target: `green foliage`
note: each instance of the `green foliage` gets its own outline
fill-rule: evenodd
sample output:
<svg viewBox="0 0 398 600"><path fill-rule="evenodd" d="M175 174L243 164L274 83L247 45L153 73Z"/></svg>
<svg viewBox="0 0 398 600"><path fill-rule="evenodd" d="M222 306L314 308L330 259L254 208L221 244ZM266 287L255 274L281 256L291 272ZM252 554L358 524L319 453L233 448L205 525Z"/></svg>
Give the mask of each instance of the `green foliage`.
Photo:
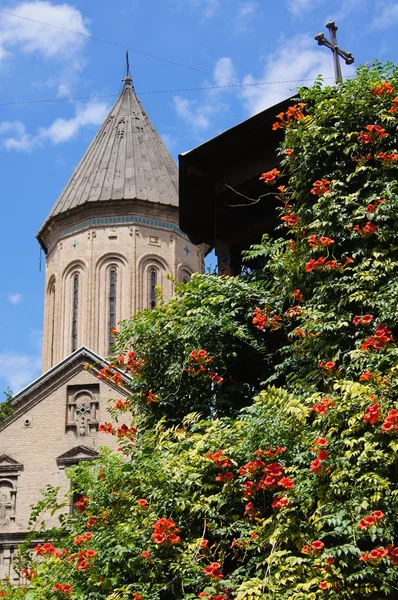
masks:
<svg viewBox="0 0 398 600"><path fill-rule="evenodd" d="M127 600L188 600L199 597L211 600L317 600L321 598L348 600L395 598L398 590L398 478L397 345L398 239L397 232L398 98L398 69L394 65L375 65L360 69L356 78L332 88L320 84L298 93L306 108L283 120L286 130L281 171L287 188L279 190L283 230L280 240L268 238L247 252L247 259L257 266L239 279L196 275L188 285L176 285L175 299L124 323L116 339L117 360L101 377L117 382L116 366L131 375L131 399L109 409L115 419L132 409L134 430L112 425L103 428L120 439L120 454L104 450L100 460L71 469L68 475L85 497L77 514L62 516L60 529L48 533L49 545L23 555L29 584L22 588L3 587L5 598L36 600ZM31 522L40 523L42 511L57 511L64 501L49 487Z"/></svg>
<svg viewBox="0 0 398 600"><path fill-rule="evenodd" d="M170 301L138 314L124 324L117 338L116 348L118 353L123 354L131 348L144 363L139 372L134 372L131 386L134 400L144 410L147 403L146 395L150 389L157 398L145 415L152 423L165 416L168 423L177 423L189 412L199 411L203 416L233 416L241 408L250 403L254 394L258 392L260 380L271 366L271 351L251 323L251 318L254 308L259 304L264 304L271 297L266 282L252 282L237 278L195 274L188 284L175 284L175 297ZM222 385L214 385L209 377L188 372L189 355L192 350L205 348L212 358L209 369L218 373L224 380Z"/></svg>
<svg viewBox="0 0 398 600"><path fill-rule="evenodd" d="M7 420L9 417L13 415L12 400L12 391L8 388L7 388L4 393L5 397L4 401L0 403L0 426L1 426L3 422Z"/></svg>

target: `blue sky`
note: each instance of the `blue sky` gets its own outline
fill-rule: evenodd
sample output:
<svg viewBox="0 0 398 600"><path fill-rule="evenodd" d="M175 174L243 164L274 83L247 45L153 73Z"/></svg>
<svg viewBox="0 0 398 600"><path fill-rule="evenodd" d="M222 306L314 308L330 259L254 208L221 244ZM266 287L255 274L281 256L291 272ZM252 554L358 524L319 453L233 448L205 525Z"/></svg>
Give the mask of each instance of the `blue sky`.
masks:
<svg viewBox="0 0 398 600"><path fill-rule="evenodd" d="M321 73L327 78L333 77L331 51L317 46L312 36L319 31L326 32L325 23L330 18L337 20L339 45L354 54L356 66L377 58L397 62L396 28L398 24L398 3L391 0L199 0L98 0L9 2L2 0L0 9L26 18L19 18L0 12L0 155L2 232L0 239L3 270L0 293L0 393L9 385L15 392L40 374L44 273L44 258L39 272L39 248L35 236L120 90L126 48L130 47L130 63L136 91L174 158L224 130L292 94L297 84L293 80L311 80ZM77 35L26 19L50 23L85 35ZM47 99L59 101L12 104L4 103ZM116 44L107 44L84 36L93 36ZM242 87L213 87L255 83ZM182 91L188 88L205 88L213 89ZM344 67L344 72L349 75L354 69ZM133 49L162 58L152 58Z"/></svg>

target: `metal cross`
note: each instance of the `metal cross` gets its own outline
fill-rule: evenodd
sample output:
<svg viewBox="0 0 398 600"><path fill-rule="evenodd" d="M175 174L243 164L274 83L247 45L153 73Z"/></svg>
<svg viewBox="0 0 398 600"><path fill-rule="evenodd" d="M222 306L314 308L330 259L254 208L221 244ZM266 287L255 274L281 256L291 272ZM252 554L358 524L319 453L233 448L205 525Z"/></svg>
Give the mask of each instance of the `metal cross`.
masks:
<svg viewBox="0 0 398 600"><path fill-rule="evenodd" d="M189 248L187 244L185 248L184 247L184 252L185 250L187 257L191 252Z"/></svg>
<svg viewBox="0 0 398 600"><path fill-rule="evenodd" d="M335 23L336 22L330 20L326 25L330 32L331 41L328 40L322 32L316 34L315 39L320 46L326 46L331 49L333 53L335 77L336 83L342 82L343 81L339 57L342 57L347 65L353 64L354 58L351 53L340 49L337 44L337 38L336 33L338 28Z"/></svg>

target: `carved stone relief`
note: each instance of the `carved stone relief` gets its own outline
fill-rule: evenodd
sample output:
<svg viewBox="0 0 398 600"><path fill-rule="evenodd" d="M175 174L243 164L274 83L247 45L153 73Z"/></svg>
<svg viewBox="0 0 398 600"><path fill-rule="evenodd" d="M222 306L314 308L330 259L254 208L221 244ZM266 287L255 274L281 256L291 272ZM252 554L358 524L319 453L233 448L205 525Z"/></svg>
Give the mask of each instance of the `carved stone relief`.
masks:
<svg viewBox="0 0 398 600"><path fill-rule="evenodd" d="M85 386L68 386L67 391L67 410L66 429L74 431L77 437L84 437L97 430L98 426L98 421L97 416L99 405L99 384L93 384Z"/></svg>
<svg viewBox="0 0 398 600"><path fill-rule="evenodd" d="M20 472L23 468L23 466L7 455L0 455L0 530L5 528L13 521L15 521L17 487L17 485Z"/></svg>

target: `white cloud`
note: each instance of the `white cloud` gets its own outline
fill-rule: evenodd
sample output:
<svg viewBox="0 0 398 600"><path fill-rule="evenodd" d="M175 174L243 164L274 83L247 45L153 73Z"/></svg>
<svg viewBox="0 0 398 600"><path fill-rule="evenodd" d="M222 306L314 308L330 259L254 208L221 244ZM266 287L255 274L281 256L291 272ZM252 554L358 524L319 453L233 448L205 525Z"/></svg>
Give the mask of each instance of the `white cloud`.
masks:
<svg viewBox="0 0 398 600"><path fill-rule="evenodd" d="M82 15L79 10L67 4L56 5L44 0L36 0L31 2L23 2L14 6L9 6L8 10L21 18L1 13L0 18L1 35L0 40L0 48L6 53L12 50L18 50L28 53L39 53L45 57L58 60L68 58L75 55L77 51L85 42L84 38L63 30L43 24L25 20L30 19L47 23L88 35L89 33Z"/></svg>
<svg viewBox="0 0 398 600"><path fill-rule="evenodd" d="M162 140L166 147L169 151L175 147L178 141L177 138L172 135L167 133L164 133L160 136Z"/></svg>
<svg viewBox="0 0 398 600"><path fill-rule="evenodd" d="M38 355L27 355L4 351L0 353L0 375L11 389L14 394L39 376L41 369L41 357Z"/></svg>
<svg viewBox="0 0 398 600"><path fill-rule="evenodd" d="M15 305L19 304L22 300L23 296L22 297L22 293L11 293L7 294L8 301L12 304Z"/></svg>
<svg viewBox="0 0 398 600"><path fill-rule="evenodd" d="M287 0L287 6L288 10L295 16L302 16L304 12L306 12L310 10L322 0Z"/></svg>
<svg viewBox="0 0 398 600"><path fill-rule="evenodd" d="M47 62L51 61L57 63L57 69L54 69L52 77L46 83L41 82L41 86L56 87L58 96L69 93L79 73L84 66L83 47L87 40L84 36L90 33L87 27L87 23L78 9L66 3L60 4L54 4L46 0L25 1L15 5L2 6L3 9L18 16L0 13L0 65L6 60L20 53L33 54ZM62 28L75 31L84 35L77 35L63 30ZM55 25L59 28L48 26L46 22Z"/></svg>
<svg viewBox="0 0 398 600"><path fill-rule="evenodd" d="M229 88L224 89L210 89L204 92L202 101L192 100L178 96L174 97L175 108L178 115L194 130L202 132L210 128L213 117L220 112L228 109L226 103L221 101L221 96L231 91ZM205 85L227 85L229 80L236 80L236 75L232 60L228 57L221 57L216 64L213 73L213 81L210 83L205 81Z"/></svg>
<svg viewBox="0 0 398 600"><path fill-rule="evenodd" d="M390 27L396 25L398 22L398 4L394 2L388 2L380 1L376 3L376 14L370 26L373 29L382 29Z"/></svg>
<svg viewBox="0 0 398 600"><path fill-rule="evenodd" d="M298 80L315 79L320 73L326 78L334 78L333 62L330 50L326 48L317 48L312 37L300 34L288 40L282 40L280 47L266 58L262 74L257 78L250 74L245 76L243 82L247 84L254 84L260 87L242 87L241 95L245 102L250 115L255 114L280 101L283 95L287 97L294 94L296 87L301 83L293 83ZM343 76L354 72L353 67L348 67L342 64ZM265 87L259 84L267 81L286 81L286 83L270 84ZM333 84L333 79L326 79L326 83ZM311 86L311 80L306 83ZM302 86L307 82L303 81Z"/></svg>
<svg viewBox="0 0 398 600"><path fill-rule="evenodd" d="M255 18L257 10L259 9L259 3L253 0L247 0L239 4L238 11L233 23L236 30L240 32L246 32L250 30L250 26Z"/></svg>
<svg viewBox="0 0 398 600"><path fill-rule="evenodd" d="M204 19L209 19L215 16L218 12L221 6L222 0L173 0L173 4L176 6L177 10L195 12L193 11L198 11Z"/></svg>
<svg viewBox="0 0 398 600"><path fill-rule="evenodd" d="M77 136L79 132L83 127L90 126L101 125L105 118L109 110L106 104L101 102L91 101L84 106L78 105L75 116L70 119L65 119L61 118L57 119L47 128L39 128L38 133L34 134L27 133L24 124L19 121L0 123L0 136L3 136L2 144L5 149L12 150L30 152L36 147L42 146L47 142L58 144L64 143ZM4 135L11 133L15 134L11 136Z"/></svg>

